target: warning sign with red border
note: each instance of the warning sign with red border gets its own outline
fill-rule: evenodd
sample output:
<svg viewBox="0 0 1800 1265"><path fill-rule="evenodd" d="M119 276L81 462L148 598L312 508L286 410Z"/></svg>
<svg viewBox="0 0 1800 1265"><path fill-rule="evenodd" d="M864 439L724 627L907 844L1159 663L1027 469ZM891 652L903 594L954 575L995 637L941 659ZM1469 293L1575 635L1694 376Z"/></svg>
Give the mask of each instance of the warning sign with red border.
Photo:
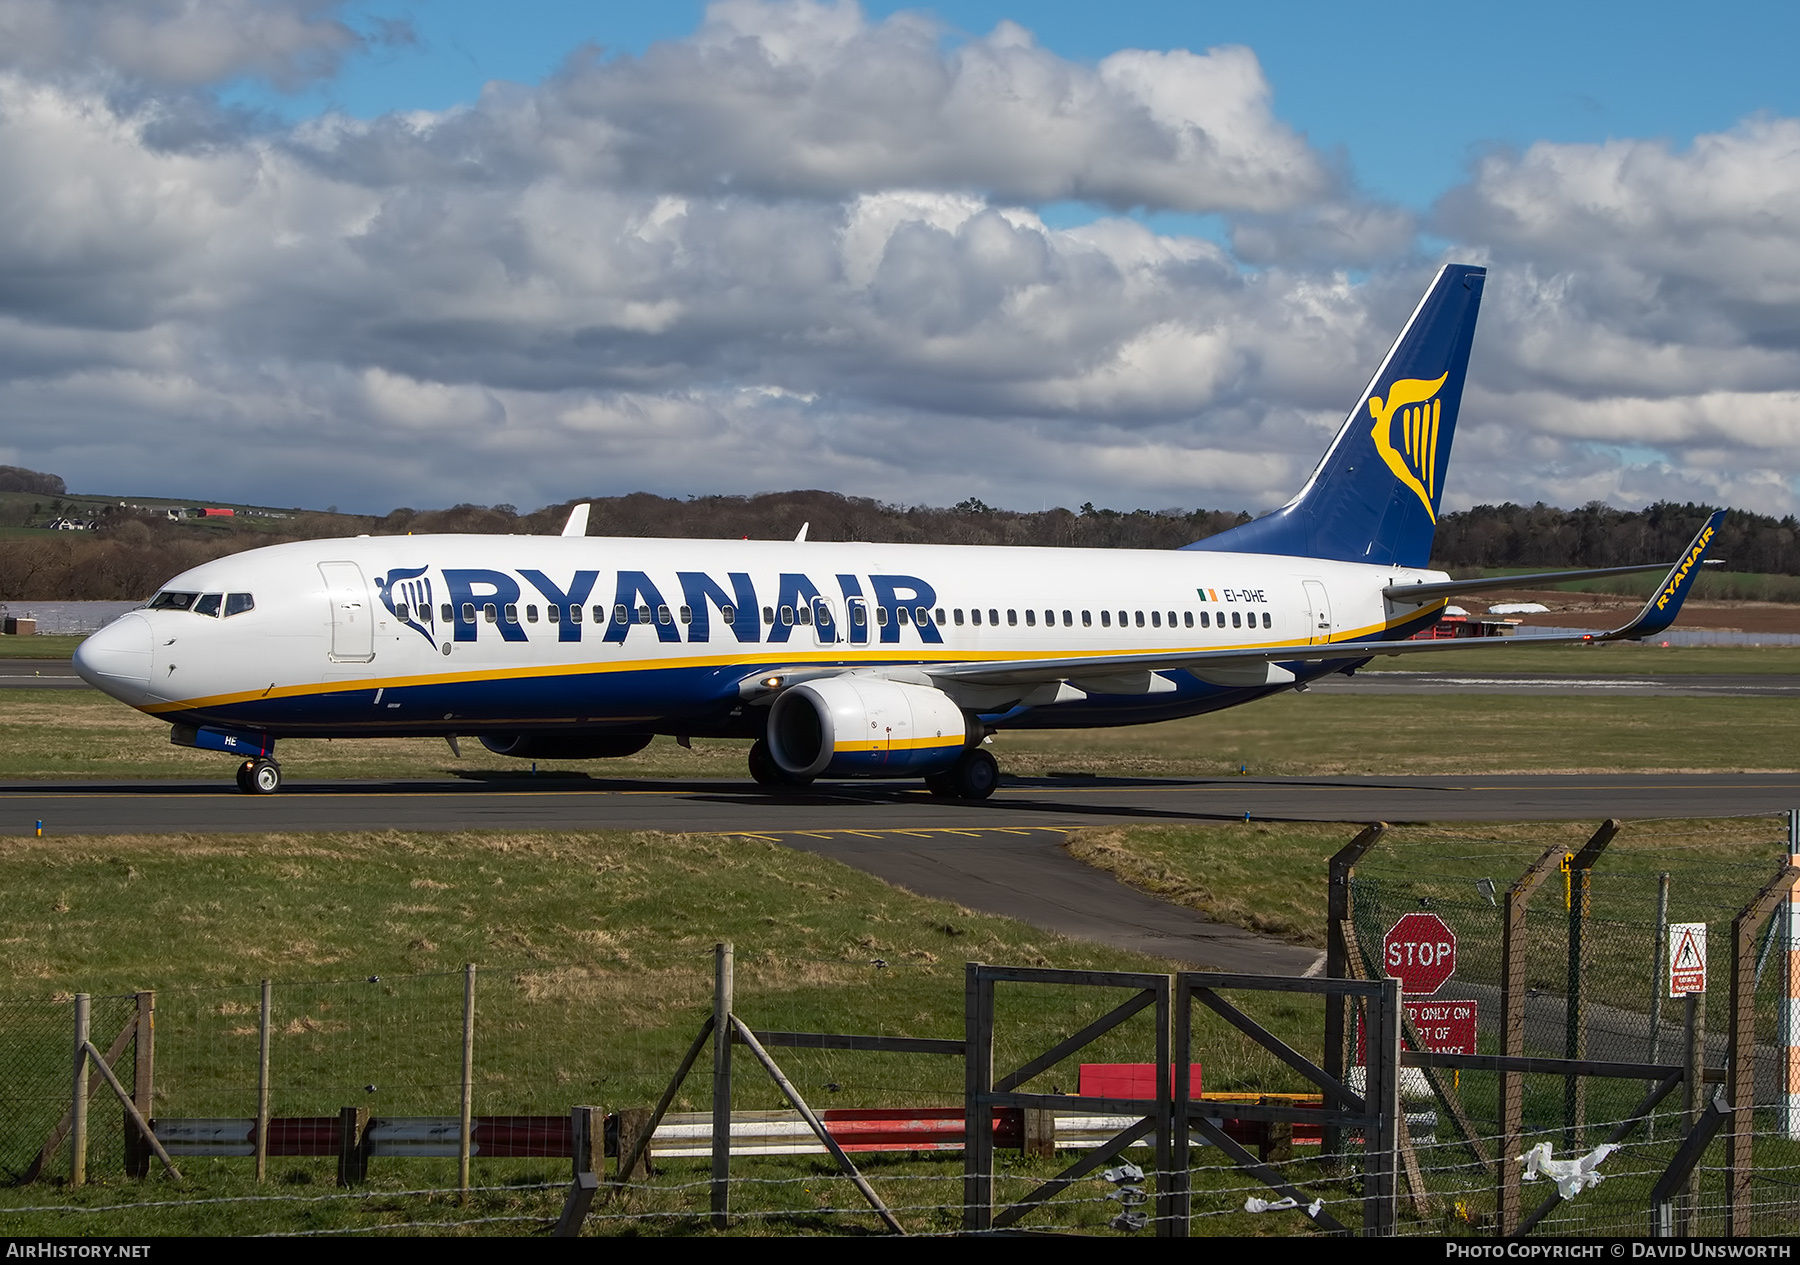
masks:
<svg viewBox="0 0 1800 1265"><path fill-rule="evenodd" d="M1677 998L1689 993L1702 993L1707 991L1707 924L1703 923L1669 924L1669 997Z"/></svg>

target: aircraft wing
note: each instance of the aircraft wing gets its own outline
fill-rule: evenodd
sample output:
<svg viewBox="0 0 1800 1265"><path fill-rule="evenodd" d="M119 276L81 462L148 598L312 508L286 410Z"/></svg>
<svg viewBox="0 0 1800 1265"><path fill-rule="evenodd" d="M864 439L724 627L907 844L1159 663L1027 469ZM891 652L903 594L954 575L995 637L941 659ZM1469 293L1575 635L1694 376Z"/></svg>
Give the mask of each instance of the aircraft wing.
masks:
<svg viewBox="0 0 1800 1265"><path fill-rule="evenodd" d="M914 669L940 682L979 685L1018 685L1068 681L1080 689L1084 679L1094 683L1089 692L1155 693L1148 680L1150 673L1184 669L1200 679L1224 685L1272 685L1294 680L1292 673L1278 666L1283 661L1343 661L1385 656L1446 653L1494 646L1493 640L1465 638L1430 641L1352 641L1322 644L1292 644L1247 648L1162 652L1153 654L1050 658L1026 661L927 664ZM1509 646L1590 644L1655 636L1672 624L1697 577L1724 515L1716 510L1668 572L1662 584L1635 618L1616 629L1594 634L1510 637L1503 643ZM1129 679L1141 675L1141 684Z"/></svg>

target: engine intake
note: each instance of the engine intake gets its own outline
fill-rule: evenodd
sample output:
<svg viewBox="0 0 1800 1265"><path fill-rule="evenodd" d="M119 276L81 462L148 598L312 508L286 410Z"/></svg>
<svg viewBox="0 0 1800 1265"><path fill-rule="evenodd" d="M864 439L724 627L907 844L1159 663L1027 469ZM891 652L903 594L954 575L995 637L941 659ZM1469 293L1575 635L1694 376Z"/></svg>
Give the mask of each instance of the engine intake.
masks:
<svg viewBox="0 0 1800 1265"><path fill-rule="evenodd" d="M867 677L842 676L803 683L784 691L772 705L767 734L770 753L780 769L796 776L883 777L928 774L949 768L966 746L967 726L963 713L949 697L937 689Z"/></svg>
<svg viewBox="0 0 1800 1265"><path fill-rule="evenodd" d="M585 733L566 734L546 733L498 733L479 735L481 744L493 753L514 758L544 760L575 760L617 758L634 754L651 744L652 734Z"/></svg>

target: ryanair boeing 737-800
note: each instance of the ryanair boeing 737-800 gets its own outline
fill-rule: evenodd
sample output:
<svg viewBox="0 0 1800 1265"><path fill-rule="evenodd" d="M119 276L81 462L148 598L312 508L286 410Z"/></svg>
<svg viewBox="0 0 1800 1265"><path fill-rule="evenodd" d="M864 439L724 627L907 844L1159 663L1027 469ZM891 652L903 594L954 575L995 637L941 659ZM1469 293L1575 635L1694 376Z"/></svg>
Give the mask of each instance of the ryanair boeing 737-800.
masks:
<svg viewBox="0 0 1800 1265"><path fill-rule="evenodd" d="M819 777L922 777L934 794L978 800L993 792L999 770L984 741L1003 728L1111 726L1159 721L1236 706L1387 655L1463 650L1468 641L1411 641L1457 592L1670 568L1666 580L1636 620L1607 634L1516 639L1525 644L1642 638L1672 623L1720 524L1716 513L1678 561L1466 583L1427 568L1486 270L1444 266L1305 486L1287 505L1262 518L1172 552L586 537L586 506L578 507L561 537L401 536L287 543L214 561L177 576L143 609L120 618L81 644L74 663L87 682L172 725L174 742L240 756L239 786L254 794L279 788L275 743L283 737L476 736L493 752L538 760L628 756L659 735L750 737L749 772L764 785L800 787Z"/></svg>

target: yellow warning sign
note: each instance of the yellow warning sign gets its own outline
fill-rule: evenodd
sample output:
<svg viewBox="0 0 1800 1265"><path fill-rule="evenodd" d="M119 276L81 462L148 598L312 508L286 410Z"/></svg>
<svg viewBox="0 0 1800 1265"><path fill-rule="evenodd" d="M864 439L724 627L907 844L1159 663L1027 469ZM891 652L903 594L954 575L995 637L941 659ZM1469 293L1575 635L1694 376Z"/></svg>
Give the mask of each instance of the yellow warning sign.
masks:
<svg viewBox="0 0 1800 1265"><path fill-rule="evenodd" d="M1684 923L1669 925L1669 997L1675 998L1691 993L1702 993L1706 991L1707 942L1707 923Z"/></svg>

